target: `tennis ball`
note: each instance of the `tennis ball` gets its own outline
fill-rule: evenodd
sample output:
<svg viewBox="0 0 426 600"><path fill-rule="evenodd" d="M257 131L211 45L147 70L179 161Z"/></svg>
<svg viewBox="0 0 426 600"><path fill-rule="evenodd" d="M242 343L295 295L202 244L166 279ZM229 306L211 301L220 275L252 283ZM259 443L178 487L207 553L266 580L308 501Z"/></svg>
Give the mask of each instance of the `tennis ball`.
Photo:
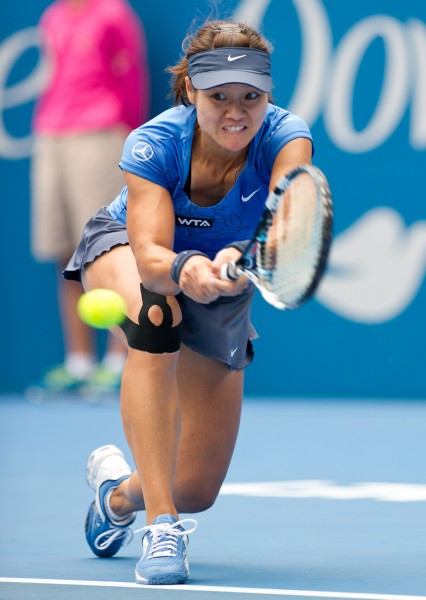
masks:
<svg viewBox="0 0 426 600"><path fill-rule="evenodd" d="M83 294L78 301L77 310L80 318L87 324L95 328L103 329L107 329L119 324L124 320L127 308L125 300L117 293L108 289L95 289Z"/></svg>

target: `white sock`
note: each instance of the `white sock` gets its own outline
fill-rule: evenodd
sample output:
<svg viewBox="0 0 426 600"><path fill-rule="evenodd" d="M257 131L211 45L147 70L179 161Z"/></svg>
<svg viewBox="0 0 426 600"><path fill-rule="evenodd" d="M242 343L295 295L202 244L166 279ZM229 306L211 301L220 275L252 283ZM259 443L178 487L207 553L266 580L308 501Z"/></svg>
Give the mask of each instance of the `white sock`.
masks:
<svg viewBox="0 0 426 600"><path fill-rule="evenodd" d="M131 518L133 517L133 513L128 514L124 516L119 516L115 514L110 505L110 499L113 492L116 488L111 488L106 494L104 500L104 507L108 517L114 523L120 525L124 521L130 520L129 517Z"/></svg>
<svg viewBox="0 0 426 600"><path fill-rule="evenodd" d="M66 355L64 364L67 370L75 377L79 379L85 379L93 373L95 366L95 360L92 354L83 352L73 352Z"/></svg>
<svg viewBox="0 0 426 600"><path fill-rule="evenodd" d="M123 370L124 364L127 357L126 352L114 351L107 352L102 361L103 365L113 372L116 375L121 375Z"/></svg>

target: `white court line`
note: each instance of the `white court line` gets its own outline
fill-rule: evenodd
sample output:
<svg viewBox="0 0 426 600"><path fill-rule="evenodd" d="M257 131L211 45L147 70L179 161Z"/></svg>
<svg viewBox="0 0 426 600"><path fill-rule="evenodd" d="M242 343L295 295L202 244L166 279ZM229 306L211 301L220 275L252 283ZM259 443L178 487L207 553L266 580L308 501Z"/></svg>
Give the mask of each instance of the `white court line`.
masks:
<svg viewBox="0 0 426 600"><path fill-rule="evenodd" d="M302 480L297 481L250 482L246 483L224 483L221 489L221 495L232 495L254 497L287 498L318 498L334 500L369 500L389 502L426 502L426 484L387 483L383 482L361 482L348 485L339 485L331 481L321 480Z"/></svg>
<svg viewBox="0 0 426 600"><path fill-rule="evenodd" d="M330 598L354 600L426 600L426 596L401 595L335 592L318 591L253 588L190 585L158 585L146 586L134 583L126 582L93 581L77 580L44 579L22 578L14 578L0 577L0 583L42 584L47 585L62 585L96 587L131 588L158 590L167 590L227 593L268 595L283 596L295 596L309 598Z"/></svg>

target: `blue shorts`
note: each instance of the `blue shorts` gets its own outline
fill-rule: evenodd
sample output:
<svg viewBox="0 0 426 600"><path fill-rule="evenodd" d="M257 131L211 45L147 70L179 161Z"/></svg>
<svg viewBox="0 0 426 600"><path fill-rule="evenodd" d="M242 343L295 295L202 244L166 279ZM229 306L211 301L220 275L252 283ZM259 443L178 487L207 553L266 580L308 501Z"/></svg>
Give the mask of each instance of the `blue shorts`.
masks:
<svg viewBox="0 0 426 600"><path fill-rule="evenodd" d="M232 369L243 369L253 361L253 353L252 340L259 337L250 321L251 303L255 288L251 284L247 291L235 297L221 297L209 304L200 304L181 293L176 296L181 308L183 317L182 326L182 342L194 351L227 364ZM81 272L99 256L117 246L129 244L125 225L113 219L105 206L96 213L86 225L79 245L63 274L65 279L81 281Z"/></svg>

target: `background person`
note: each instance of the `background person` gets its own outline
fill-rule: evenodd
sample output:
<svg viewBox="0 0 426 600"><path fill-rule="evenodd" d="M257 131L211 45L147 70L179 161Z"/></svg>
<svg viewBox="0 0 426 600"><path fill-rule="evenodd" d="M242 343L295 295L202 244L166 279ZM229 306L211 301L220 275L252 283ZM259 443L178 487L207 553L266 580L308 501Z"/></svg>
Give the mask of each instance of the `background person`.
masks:
<svg viewBox="0 0 426 600"><path fill-rule="evenodd" d="M193 521L186 533L178 514L207 510L214 502L226 475L236 441L242 404L244 369L253 359L251 340L256 336L249 319L253 287L245 277L233 282L219 279L221 265L239 257L242 243L252 237L269 191L279 178L298 165L312 161L312 138L305 121L269 102L272 85L269 43L255 31L242 23L208 22L189 40L185 56L172 70L176 106L133 131L126 142L121 163L127 185L111 205L100 210L87 224L81 242L64 274L67 279L83 280L86 289L102 287L116 291L127 301L128 313L117 334L129 348L121 390L123 425L136 467L133 474L120 449L108 444L92 452L87 465L87 478L96 495L86 520L86 538L95 555L112 557L130 536L130 528L138 510L146 510L147 526L143 530L143 553L135 569L138 583L183 583L188 577L186 537L195 527Z"/></svg>
<svg viewBox="0 0 426 600"><path fill-rule="evenodd" d="M97 364L96 340L92 332L77 316L76 305L83 290L79 283L64 284L61 274L80 238L84 225L90 216L119 192L123 184L122 174L118 166L124 141L130 131L146 120L149 109L150 85L144 33L140 21L126 0L57 0L48 7L41 17L40 26L50 73L49 84L36 106L33 122L35 141L32 169L32 251L37 260L57 263L59 301L65 349L64 363L49 370L42 376L39 386L46 391L61 391L85 387L86 391L106 391L118 388L126 351L112 336L108 341L106 353L101 364Z"/></svg>

